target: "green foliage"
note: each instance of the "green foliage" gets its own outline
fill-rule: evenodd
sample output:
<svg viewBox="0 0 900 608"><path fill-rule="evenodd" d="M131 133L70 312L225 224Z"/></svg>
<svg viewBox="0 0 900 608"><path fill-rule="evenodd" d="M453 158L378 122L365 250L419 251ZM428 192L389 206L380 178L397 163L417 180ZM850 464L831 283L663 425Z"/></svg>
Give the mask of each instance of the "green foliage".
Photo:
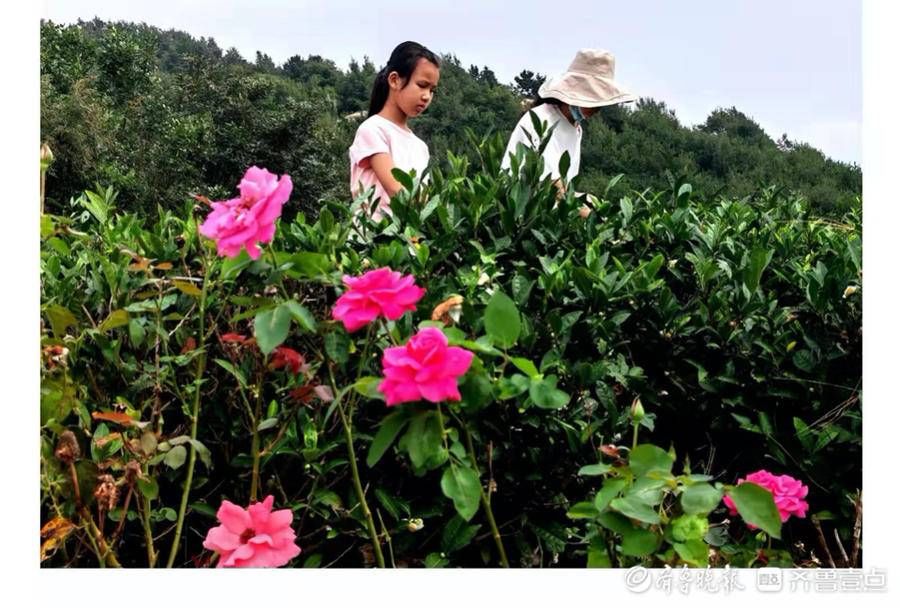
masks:
<svg viewBox="0 0 900 608"><path fill-rule="evenodd" d="M587 172L559 198L533 151L519 152L511 174L499 169L507 131L516 120L515 96L485 69L464 70L451 59L444 63L441 96L415 129L431 139L436 164L429 177L402 176L410 186L393 197L394 217L377 224L360 217L344 192L345 153L352 127L335 116L335 99L349 81L324 58L297 59L281 69L260 57L253 66L205 41L144 28L97 24L66 27L43 24L43 126L63 143L47 178L55 191L41 230L42 383L41 387L42 513L74 517L73 487L53 451L65 430L73 431L82 450L76 465L81 496L91 502L99 474L111 474L126 492L131 474L142 504L132 498L116 551L125 566L148 566L145 531L167 546L193 455L196 462L182 541L184 555L206 560L201 538L220 499L246 505L255 470L260 493L293 510L306 565L369 566L373 536L389 536L397 566L495 566L499 559L486 509L489 504L512 566L746 565L803 562L796 540L815 547L808 526L773 521L771 496L727 484L761 467L805 480L813 510L830 510L841 530L850 530L853 513L844 496L861 483L861 211L858 199L828 210L787 189L729 182L728 191L704 173L662 181L673 150L696 139L736 156L750 144L762 151L746 163L764 163L766 141L732 114L688 134L660 105L605 112L588 130L585 154L596 154L591 137L606 136L607 160L581 160ZM300 212L283 216L263 258L216 259L214 246L197 234L207 209L184 195L229 196L243 169L252 162L292 176ZM437 405L425 402L386 407L379 391L381 353L426 324L441 327L450 342L476 354L459 386L462 401ZM343 277L386 264L428 289L415 313L350 334L330 316ZM130 53L137 70L113 87L97 64L102 45ZM366 455L360 487L377 524L372 535L353 480L351 455ZM271 351L280 344L303 355L301 372L272 366ZM451 322L429 320L431 310L454 294L464 299ZM646 410L636 429L653 437L637 443L629 410L637 397ZM742 514L728 526L721 499L727 491ZM367 63L356 73L354 107L360 106ZM143 44L157 62L144 79ZM190 437L194 399L199 403L198 436ZM748 180L770 183L764 170ZM477 137L464 148L465 127ZM767 532L761 541L747 521ZM83 552L75 563L95 565Z"/></svg>

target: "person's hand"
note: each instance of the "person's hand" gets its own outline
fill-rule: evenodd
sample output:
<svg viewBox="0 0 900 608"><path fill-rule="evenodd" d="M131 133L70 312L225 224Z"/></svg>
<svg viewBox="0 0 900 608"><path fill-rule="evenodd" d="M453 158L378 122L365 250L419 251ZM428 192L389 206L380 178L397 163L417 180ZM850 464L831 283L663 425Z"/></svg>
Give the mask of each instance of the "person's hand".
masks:
<svg viewBox="0 0 900 608"><path fill-rule="evenodd" d="M594 207L599 206L599 199L595 196L591 194L584 194L587 204L582 205L582 206L579 210L579 216L583 219L587 219L590 215Z"/></svg>
<svg viewBox="0 0 900 608"><path fill-rule="evenodd" d="M554 185L557 189L556 200L559 201L563 199L566 194L566 190L561 179L554 180Z"/></svg>

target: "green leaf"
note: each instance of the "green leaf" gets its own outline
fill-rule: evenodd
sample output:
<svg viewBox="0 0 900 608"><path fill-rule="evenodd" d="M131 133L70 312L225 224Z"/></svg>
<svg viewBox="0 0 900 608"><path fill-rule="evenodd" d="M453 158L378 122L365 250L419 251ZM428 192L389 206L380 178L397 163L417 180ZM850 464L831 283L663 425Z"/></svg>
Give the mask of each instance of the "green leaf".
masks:
<svg viewBox="0 0 900 608"><path fill-rule="evenodd" d="M155 478L149 477L144 478L140 476L136 478L136 482L138 489L143 496L150 500L153 500L157 498L159 493L159 487Z"/></svg>
<svg viewBox="0 0 900 608"><path fill-rule="evenodd" d="M604 190L604 198L608 194L611 189L615 187L615 186L625 175L620 173L615 176L609 181Z"/></svg>
<svg viewBox="0 0 900 608"><path fill-rule="evenodd" d="M215 362L221 367L229 372L238 382L243 389L247 389L247 381L243 372L232 363L226 360L220 359L215 359Z"/></svg>
<svg viewBox="0 0 900 608"><path fill-rule="evenodd" d="M442 448L442 441L439 421L434 411L432 410L422 413L417 413L413 418L404 437L404 443L414 466L418 468L425 466L428 461L439 455Z"/></svg>
<svg viewBox="0 0 900 608"><path fill-rule="evenodd" d="M166 520L172 522L176 521L177 517L176 511L172 508L168 507L164 507L158 511L161 517Z"/></svg>
<svg viewBox="0 0 900 608"><path fill-rule="evenodd" d="M177 445L167 452L164 459L166 465L173 469L179 469L184 463L187 456L187 449L182 445Z"/></svg>
<svg viewBox="0 0 900 608"><path fill-rule="evenodd" d="M533 363L527 359L519 357L513 357L509 359L513 365L525 374L534 379L540 377L540 373Z"/></svg>
<svg viewBox="0 0 900 608"><path fill-rule="evenodd" d="M571 163L571 158L568 152L569 151L565 151L560 158L558 166L559 174L563 179L567 178L568 173Z"/></svg>
<svg viewBox="0 0 900 608"><path fill-rule="evenodd" d="M651 524L657 524L661 522L660 516L655 509L645 504L626 496L621 498L615 498L610 503L610 507L627 517Z"/></svg>
<svg viewBox="0 0 900 608"><path fill-rule="evenodd" d="M701 514L705 515L715 509L722 499L723 491L714 487L707 483L696 483L685 487L682 493L680 499L683 511L688 514Z"/></svg>
<svg viewBox="0 0 900 608"><path fill-rule="evenodd" d="M370 445L366 461L367 466L371 468L379 461L403 428L409 421L409 417L405 410L399 410L387 416L382 422L377 432Z"/></svg>
<svg viewBox="0 0 900 608"><path fill-rule="evenodd" d="M633 214L633 205L628 197L623 197L620 202L620 205L622 217L622 226L625 227L630 221Z"/></svg>
<svg viewBox="0 0 900 608"><path fill-rule="evenodd" d="M54 233L55 228L52 216L44 214L46 215L41 215L40 224L40 238L44 239Z"/></svg>
<svg viewBox="0 0 900 608"><path fill-rule="evenodd" d="M501 378L498 382L499 394L497 399L506 400L515 397L529 390L531 383L528 377L520 374L513 374L512 376Z"/></svg>
<svg viewBox="0 0 900 608"><path fill-rule="evenodd" d="M568 510L566 515L571 519L592 519L598 516L599 512L592 502L588 502L579 502L575 504Z"/></svg>
<svg viewBox="0 0 900 608"><path fill-rule="evenodd" d="M733 501L741 517L747 522L763 530L775 538L780 538L781 528L781 520L771 492L764 488L751 482L743 482L727 492Z"/></svg>
<svg viewBox="0 0 900 608"><path fill-rule="evenodd" d="M486 308L484 315L484 322L485 330L497 345L503 348L512 347L518 339L521 329L521 323L518 310L514 302L502 292L498 290L492 296Z"/></svg>
<svg viewBox="0 0 900 608"><path fill-rule="evenodd" d="M410 175L402 170L395 167L391 171L392 175L407 191L411 192L413 189L413 180Z"/></svg>
<svg viewBox="0 0 900 608"><path fill-rule="evenodd" d="M254 333L259 347L264 355L268 355L287 338L291 322L291 313L287 306L280 305L272 309L267 310L257 314L254 319Z"/></svg>
<svg viewBox="0 0 900 608"><path fill-rule="evenodd" d="M806 349L802 349L795 352L792 357L793 362L796 367L805 372L810 373L814 371L815 367L815 361L812 352Z"/></svg>
<svg viewBox="0 0 900 608"><path fill-rule="evenodd" d="M211 506L205 503L195 502L190 504L190 509L201 514L216 520L217 514L215 509Z"/></svg>
<svg viewBox="0 0 900 608"><path fill-rule="evenodd" d="M444 527L441 537L441 549L443 553L448 554L463 548L471 543L481 526L479 525L468 525L466 521L458 515L455 515Z"/></svg>
<svg viewBox="0 0 900 608"><path fill-rule="evenodd" d="M197 288L193 283L189 281L177 280L173 280L172 283L178 290L187 295L193 297L200 297L202 293L201 289Z"/></svg>
<svg viewBox="0 0 900 608"><path fill-rule="evenodd" d="M587 465L580 468L577 475L586 476L595 476L604 474L610 471L612 468L611 466L603 463L599 463L597 464Z"/></svg>
<svg viewBox="0 0 900 608"><path fill-rule="evenodd" d="M460 517L468 521L474 516L478 509L480 500L481 486L478 474L470 468L460 466L452 463L445 470L441 479L441 488L445 496L451 499Z"/></svg>
<svg viewBox="0 0 900 608"><path fill-rule="evenodd" d="M333 264L326 255L314 252L300 252L290 256L289 260L292 264L293 268L288 270L287 274L296 278L319 278L328 275L333 269Z"/></svg>
<svg viewBox="0 0 900 608"><path fill-rule="evenodd" d="M321 553L315 553L308 556L304 561L302 567L305 568L318 568L321 564L323 558Z"/></svg>
<svg viewBox="0 0 900 608"><path fill-rule="evenodd" d="M529 389L529 395L537 406L546 409L559 409L566 406L570 399L568 394L556 388L557 378L554 374L538 380L532 380Z"/></svg>
<svg viewBox="0 0 900 608"><path fill-rule="evenodd" d="M442 568L449 564L449 560L448 560L439 553L434 552L428 554L425 559L425 568Z"/></svg>
<svg viewBox="0 0 900 608"><path fill-rule="evenodd" d="M389 493L380 488L375 488L375 495L378 501L395 520L400 520L403 515L409 516L410 512L410 506L406 501L399 497Z"/></svg>
<svg viewBox="0 0 900 608"><path fill-rule="evenodd" d="M460 403L463 408L474 411L486 406L494 400L493 389L493 385L490 379L483 373L467 373L459 384L459 389L462 399Z"/></svg>
<svg viewBox="0 0 900 608"><path fill-rule="evenodd" d="M325 349L330 359L339 364L346 363L349 359L349 349L350 343L348 335L342 331L334 331L326 335L325 340Z"/></svg>
<svg viewBox="0 0 900 608"><path fill-rule="evenodd" d="M745 271L744 284L751 293L756 291L759 285L762 274L765 269L771 261L775 251L762 248L754 248L750 255L749 265Z"/></svg>
<svg viewBox="0 0 900 608"><path fill-rule="evenodd" d="M46 307L44 311L50 323L53 334L56 338L62 338L65 334L68 327L77 327L77 320L73 314L66 308L58 304L54 304Z"/></svg>
<svg viewBox="0 0 900 608"><path fill-rule="evenodd" d="M202 443L196 439L191 439L190 443L194 448L201 461L208 470L211 466L211 454L208 448Z"/></svg>
<svg viewBox="0 0 900 608"><path fill-rule="evenodd" d="M689 565L695 567L705 567L708 563L709 547L703 540L696 539L686 541L682 543L676 542L671 544L679 556L683 560Z"/></svg>
<svg viewBox="0 0 900 608"><path fill-rule="evenodd" d="M309 310L294 300L289 300L283 304L290 312L292 317L302 329L309 333L315 333L317 328L316 320Z"/></svg>
<svg viewBox="0 0 900 608"><path fill-rule="evenodd" d="M631 452L629 456L629 467L636 476L642 476L651 473L655 473L665 475L670 475L674 459L672 455L657 446L650 444L642 444L635 447Z"/></svg>
<svg viewBox="0 0 900 608"><path fill-rule="evenodd" d="M129 316L127 311L120 309L111 312L107 318L98 326L98 330L102 332L108 331L112 329L126 325L129 323Z"/></svg>
<svg viewBox="0 0 900 608"><path fill-rule="evenodd" d="M142 324L135 318L130 318L128 328L129 334L129 338L133 346L137 347L142 344L146 334L146 332Z"/></svg>
<svg viewBox="0 0 900 608"><path fill-rule="evenodd" d="M220 270L220 277L224 280L231 280L236 279L245 268L250 265L253 261L249 256L246 250L242 248L238 256L231 258L225 258L222 262Z"/></svg>
<svg viewBox="0 0 900 608"><path fill-rule="evenodd" d="M267 430L274 427L278 424L278 417L271 417L260 421L257 427L257 431L262 431Z"/></svg>
<svg viewBox="0 0 900 608"><path fill-rule="evenodd" d="M631 531L634 527L627 518L617 513L607 511L602 513L597 517L597 521L604 527L614 532L621 534Z"/></svg>
<svg viewBox="0 0 900 608"><path fill-rule="evenodd" d="M609 478L604 481L602 488L598 492L594 500L594 504L598 511L603 511L608 507L611 500L616 497L627 484L626 479L616 478Z"/></svg>
<svg viewBox="0 0 900 608"><path fill-rule="evenodd" d="M642 557L651 554L657 550L662 540L661 536L647 529L636 527L633 527L622 533L622 539L621 550L624 555L635 557Z"/></svg>
<svg viewBox="0 0 900 608"><path fill-rule="evenodd" d="M157 438L154 433L148 430L143 433L140 439L141 449L145 455L152 455L156 451L158 444Z"/></svg>
<svg viewBox="0 0 900 608"><path fill-rule="evenodd" d="M611 568L612 566L606 546L601 538L593 538L589 544L587 556L587 568Z"/></svg>
<svg viewBox="0 0 900 608"><path fill-rule="evenodd" d="M667 484L666 480L647 477L641 477L636 479L632 486L627 491L624 496L627 499L652 507L661 503L664 495Z"/></svg>
<svg viewBox="0 0 900 608"><path fill-rule="evenodd" d="M378 387L382 381L382 378L370 376L366 376L361 378L353 385L353 389L360 395L369 399L384 401L384 396L378 389Z"/></svg>

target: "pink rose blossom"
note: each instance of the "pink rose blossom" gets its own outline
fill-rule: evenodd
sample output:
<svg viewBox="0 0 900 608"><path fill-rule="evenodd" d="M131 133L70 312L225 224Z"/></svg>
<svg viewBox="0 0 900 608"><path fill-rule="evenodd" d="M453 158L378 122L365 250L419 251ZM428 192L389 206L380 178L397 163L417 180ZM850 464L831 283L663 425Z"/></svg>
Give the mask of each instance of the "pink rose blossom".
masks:
<svg viewBox="0 0 900 608"><path fill-rule="evenodd" d="M210 203L213 209L199 229L200 234L216 241L218 255L231 258L238 256L243 246L253 260L260 258L261 252L256 243L269 243L275 234L275 221L281 214L283 204L287 201L292 191L292 183L289 176L283 175L280 179L265 169L252 166L246 172L239 185L240 197L228 200Z"/></svg>
<svg viewBox="0 0 900 608"><path fill-rule="evenodd" d="M423 399L435 403L450 399L461 400L457 381L468 369L474 356L471 352L459 347L448 347L448 340L442 331L433 327L426 327L410 338L406 345L385 349L382 360L384 379L377 388L386 396L386 403L390 406L395 404Z"/></svg>
<svg viewBox="0 0 900 608"><path fill-rule="evenodd" d="M348 289L338 299L332 311L332 318L342 321L348 332L353 332L364 326L381 315L391 320L399 319L406 311L415 311L417 302L425 293L424 289L414 284L415 278L411 275L405 275L384 267L366 273L359 277L344 276L343 281Z"/></svg>
<svg viewBox="0 0 900 608"><path fill-rule="evenodd" d="M760 470L738 480L738 484L745 481L754 483L768 490L773 494L773 498L780 515L781 521L785 522L792 515L800 518L804 518L809 507L808 503L804 499L808 492L808 487L798 480L786 475L774 475L765 470ZM723 500L733 516L738 514L734 501L727 494ZM751 524L747 525L751 528L756 528Z"/></svg>
<svg viewBox="0 0 900 608"><path fill-rule="evenodd" d="M246 510L224 499L217 513L217 517L222 525L210 529L203 544L205 548L219 553L218 567L282 567L302 551L294 542L296 536L291 527L294 513L289 509L272 511L274 497L270 495L264 501L251 504Z"/></svg>

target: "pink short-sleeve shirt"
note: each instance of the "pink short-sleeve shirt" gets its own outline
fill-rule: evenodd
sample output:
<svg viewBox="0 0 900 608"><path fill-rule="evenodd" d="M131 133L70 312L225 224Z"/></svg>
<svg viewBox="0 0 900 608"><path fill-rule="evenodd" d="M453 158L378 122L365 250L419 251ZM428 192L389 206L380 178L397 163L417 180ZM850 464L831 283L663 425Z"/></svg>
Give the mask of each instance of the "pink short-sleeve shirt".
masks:
<svg viewBox="0 0 900 608"><path fill-rule="evenodd" d="M414 168L417 176L421 176L427 167L430 157L427 144L416 136L411 130L402 127L378 115L372 115L359 125L353 143L349 149L350 169L350 184L351 194L355 197L365 190L374 186L378 207L372 215L377 222L384 214L390 214L390 198L378 180L370 164L370 156L379 153L390 154L395 168L408 172Z"/></svg>

